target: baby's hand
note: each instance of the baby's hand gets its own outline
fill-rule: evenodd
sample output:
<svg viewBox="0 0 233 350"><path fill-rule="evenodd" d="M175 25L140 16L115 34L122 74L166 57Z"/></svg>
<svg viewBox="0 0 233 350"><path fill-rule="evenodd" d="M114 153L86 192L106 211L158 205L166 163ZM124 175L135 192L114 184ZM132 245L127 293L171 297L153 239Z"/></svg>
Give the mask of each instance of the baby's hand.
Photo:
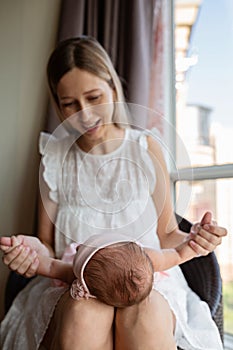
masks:
<svg viewBox="0 0 233 350"><path fill-rule="evenodd" d="M199 256L196 252L196 246L197 244L193 241L189 239L186 240L186 241L177 247L175 248L177 252L178 253L181 260L181 263L185 263L184 262L192 259Z"/></svg>
<svg viewBox="0 0 233 350"><path fill-rule="evenodd" d="M0 237L0 248L4 253L3 260L4 264L8 266L12 270L26 277L31 277L35 275L38 267L39 266L38 253L48 254L45 246L40 242L38 238L34 237L27 236L21 235L16 236L6 237Z"/></svg>

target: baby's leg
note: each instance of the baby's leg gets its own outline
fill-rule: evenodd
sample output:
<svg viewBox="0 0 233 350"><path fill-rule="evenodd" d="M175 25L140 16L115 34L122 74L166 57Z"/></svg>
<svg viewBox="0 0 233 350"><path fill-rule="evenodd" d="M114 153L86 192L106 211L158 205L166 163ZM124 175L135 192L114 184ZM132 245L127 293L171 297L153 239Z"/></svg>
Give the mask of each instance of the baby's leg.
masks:
<svg viewBox="0 0 233 350"><path fill-rule="evenodd" d="M173 350L177 349L174 337L175 320L172 312L166 300L157 292L153 290L148 298L147 298L139 304L123 309L118 309L116 315L116 328L115 349L118 350Z"/></svg>
<svg viewBox="0 0 233 350"><path fill-rule="evenodd" d="M95 299L85 299L77 301L71 298L68 291L60 300L56 308L43 342L43 345L50 350L68 350L72 349L79 350L113 350L113 334L112 329L114 314L114 308L100 302Z"/></svg>

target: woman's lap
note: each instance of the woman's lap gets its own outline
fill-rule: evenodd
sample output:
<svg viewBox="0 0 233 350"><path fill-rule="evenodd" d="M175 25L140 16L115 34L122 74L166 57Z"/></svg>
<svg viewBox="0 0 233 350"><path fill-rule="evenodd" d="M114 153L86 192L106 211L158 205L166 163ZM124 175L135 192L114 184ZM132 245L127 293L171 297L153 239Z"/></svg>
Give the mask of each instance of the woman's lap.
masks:
<svg viewBox="0 0 233 350"><path fill-rule="evenodd" d="M60 288L52 288L49 283L50 282L39 279L37 283L36 279L29 283L32 285L25 288L25 292L20 296L4 322L2 327L4 336L2 339L4 343L3 350L12 348L12 339L16 339L18 344L23 345L18 347L14 345L14 349L22 349L29 350L33 348L38 348L46 331L45 344L52 339L56 340L55 331L59 333L60 324L55 321L63 318L64 312L71 310L70 304L65 302L66 298L75 306L74 308L77 312L77 319L82 320L81 325L85 332L89 330L90 337L93 341L96 333L93 329L94 325L101 326L101 322L99 322L99 316L95 318L94 309L92 317L95 321L90 323L90 328L88 325L88 315L85 315L85 308L78 310L78 307L84 304L71 299L67 290ZM181 290L185 293L186 297L183 296L175 283L177 276L175 276L175 280L171 278L167 287L162 280L158 293L164 295L164 300L167 300L170 306L169 311L174 310L177 318L177 328L180 332L175 334L179 345L178 339L184 338L189 345L193 338L192 333L198 339L203 339L199 332L203 335L203 330L208 329L208 343L218 343L218 339L216 339L216 331L211 324L211 315L208 319L208 307L204 307L203 302L200 303L197 296L190 292L187 292L185 286L181 285ZM105 322L107 322L109 331L106 333L110 334L112 329L113 317L108 315ZM148 317L155 326L157 314L160 317L161 312L157 313L154 307L154 313ZM95 305L92 300L84 300L85 305ZM126 311L121 319L123 323L128 320L125 317L129 315ZM140 320L142 328L145 326L142 322L146 322L147 318L143 316ZM105 310L100 303L101 307L98 311L103 311L103 319L105 319ZM154 335L160 334L156 326L154 327ZM192 316L195 310L196 319L195 325L195 320ZM161 318L159 326L163 327L163 322ZM190 316L188 318L190 324L187 324L186 316ZM30 340L26 340L30 331ZM188 313L185 316L184 306ZM199 317L202 317L202 322L200 323ZM214 349L221 349L220 345ZM196 348L194 344L190 349ZM149 341L149 336L144 338ZM117 317L121 314L116 312ZM197 323L198 328L194 328ZM169 286L169 292L166 290ZM182 305L184 301L186 306ZM74 332L75 336L78 332ZM144 331L143 335L147 334Z"/></svg>
<svg viewBox="0 0 233 350"><path fill-rule="evenodd" d="M44 339L42 345L51 350L56 349L69 348L69 344L61 347L62 340L61 336L72 340L73 344L77 340L76 348L82 348L85 344L85 349L95 349L109 349L109 335L113 342L112 332L114 321L114 312L113 308L92 299L80 301L76 301L72 300L67 292L61 298L57 305ZM116 349L135 349L140 343L140 348L145 348L154 350L163 348L171 350L174 343L173 333L174 325L173 315L166 300L157 291L152 291L151 296L146 300L138 305L123 309L118 309L116 313L115 324L115 334L117 338L115 342ZM84 334L83 339L78 339L78 334ZM114 348L112 343L110 349ZM170 338L169 335L169 327L170 329ZM168 345L164 344L165 341Z"/></svg>

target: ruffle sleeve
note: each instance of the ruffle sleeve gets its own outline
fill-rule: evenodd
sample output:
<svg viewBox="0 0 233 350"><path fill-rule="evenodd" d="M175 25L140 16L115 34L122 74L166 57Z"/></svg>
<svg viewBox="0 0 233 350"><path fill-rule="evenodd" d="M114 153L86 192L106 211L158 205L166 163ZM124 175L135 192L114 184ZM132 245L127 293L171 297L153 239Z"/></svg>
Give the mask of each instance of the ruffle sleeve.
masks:
<svg viewBox="0 0 233 350"><path fill-rule="evenodd" d="M162 138L160 131L155 127L151 128L153 129L146 129L144 132L145 135L147 136L151 136L151 137L159 142L161 142Z"/></svg>
<svg viewBox="0 0 233 350"><path fill-rule="evenodd" d="M58 203L58 180L57 175L58 177L59 161L59 149L58 140L52 135L48 133L42 132L41 131L39 139L39 151L42 156L41 161L43 165L43 173L42 173L44 181L45 181L49 188L49 198L56 203Z"/></svg>

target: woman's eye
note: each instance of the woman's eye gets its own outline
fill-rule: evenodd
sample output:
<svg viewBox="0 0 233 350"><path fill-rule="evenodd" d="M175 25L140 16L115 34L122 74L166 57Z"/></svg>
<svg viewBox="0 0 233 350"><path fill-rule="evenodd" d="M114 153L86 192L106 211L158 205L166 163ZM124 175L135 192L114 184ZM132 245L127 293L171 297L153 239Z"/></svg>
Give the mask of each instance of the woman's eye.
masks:
<svg viewBox="0 0 233 350"><path fill-rule="evenodd" d="M76 103L74 102L71 102L67 103L63 103L62 106L63 108L67 108L76 106Z"/></svg>
<svg viewBox="0 0 233 350"><path fill-rule="evenodd" d="M91 103L91 101L95 101L99 99L101 96L102 95L95 95L97 96L92 96L88 97L88 99Z"/></svg>

